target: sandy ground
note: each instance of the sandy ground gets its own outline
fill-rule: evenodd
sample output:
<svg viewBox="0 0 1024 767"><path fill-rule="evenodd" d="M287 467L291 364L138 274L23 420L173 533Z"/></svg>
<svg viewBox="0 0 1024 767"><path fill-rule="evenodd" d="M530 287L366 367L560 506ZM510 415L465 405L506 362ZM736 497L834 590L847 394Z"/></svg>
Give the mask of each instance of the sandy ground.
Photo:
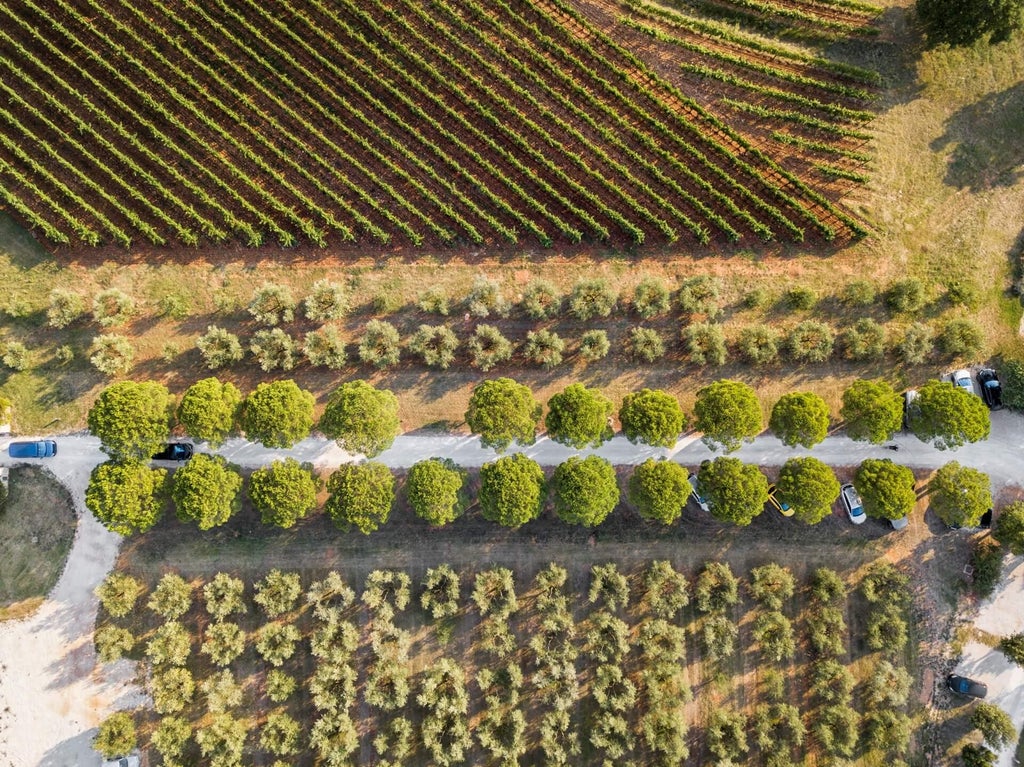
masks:
<svg viewBox="0 0 1024 767"><path fill-rule="evenodd" d="M1007 660L1001 652L976 641L970 641L965 645L961 659L955 669L955 673L986 683L989 690L987 701L997 705L1009 714L1018 733L1024 725L1024 669ZM993 596L980 605L974 625L979 630L998 636L1024 632L1024 557L1015 557L1008 560L1004 567L1004 579ZM997 767L1014 767L1015 742L999 754Z"/></svg>

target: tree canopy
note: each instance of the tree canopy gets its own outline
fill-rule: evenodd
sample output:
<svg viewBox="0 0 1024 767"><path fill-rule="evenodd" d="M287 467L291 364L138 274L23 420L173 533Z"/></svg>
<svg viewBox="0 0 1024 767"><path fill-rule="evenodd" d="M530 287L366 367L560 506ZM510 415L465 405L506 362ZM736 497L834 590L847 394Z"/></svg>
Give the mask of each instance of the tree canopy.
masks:
<svg viewBox="0 0 1024 767"><path fill-rule="evenodd" d="M695 428L703 433L703 441L711 450L721 448L728 453L739 448L743 441L750 441L763 430L763 417L756 394L750 386L738 381L722 379L698 390L694 409L696 416Z"/></svg>
<svg viewBox="0 0 1024 767"><path fill-rule="evenodd" d="M318 424L318 429L347 451L372 457L389 448L399 430L398 399L390 390L379 390L363 380L342 383L330 396Z"/></svg>
<svg viewBox="0 0 1024 767"><path fill-rule="evenodd" d="M288 448L309 435L313 422L314 399L312 394L298 387L291 379L260 383L246 399L242 410L241 424L247 438L271 448Z"/></svg>
<svg viewBox="0 0 1024 767"><path fill-rule="evenodd" d="M915 480L913 473L909 468L895 464L889 459L864 459L854 474L853 483L862 500L865 514L874 518L893 520L907 516L912 511L916 501Z"/></svg>
<svg viewBox="0 0 1024 767"><path fill-rule="evenodd" d="M1006 547L1015 555L1024 554L1024 501L1016 501L1003 508L995 521L994 536L1002 545Z"/></svg>
<svg viewBox="0 0 1024 767"><path fill-rule="evenodd" d="M625 396L619 412L623 433L630 442L646 444L651 446L671 448L675 445L682 431L686 426L686 418L676 398L664 391L645 388Z"/></svg>
<svg viewBox="0 0 1024 767"><path fill-rule="evenodd" d="M1024 10L1024 0L916 0L916 12L929 43L935 45L944 43L954 46L965 46L987 37L993 44L1007 40L1015 30L1021 27Z"/></svg>
<svg viewBox="0 0 1024 767"><path fill-rule="evenodd" d="M178 420L191 438L209 443L211 447L217 448L236 430L243 400L240 392L231 382L222 382L214 376L193 383L183 394L177 413Z"/></svg>
<svg viewBox="0 0 1024 767"><path fill-rule="evenodd" d="M738 459L729 457L719 457L703 464L698 473L698 489L709 505L712 516L720 521L745 526L761 513L768 500L768 480L757 466L747 465Z"/></svg>
<svg viewBox="0 0 1024 767"><path fill-rule="evenodd" d="M910 428L921 441L932 442L939 450L957 448L968 442L975 442L988 438L990 431L990 413L982 400L947 381L931 380L918 389L917 409L911 415Z"/></svg>
<svg viewBox="0 0 1024 767"><path fill-rule="evenodd" d="M902 401L900 396L886 380L856 380L843 394L843 403L839 414L845 421L846 434L852 439L880 444L891 438L902 426Z"/></svg>
<svg viewBox="0 0 1024 767"><path fill-rule="evenodd" d="M324 508L338 527L344 531L354 527L364 534L370 534L388 521L394 499L394 478L388 467L381 463L372 461L360 464L343 464L328 478L327 489L330 496Z"/></svg>
<svg viewBox="0 0 1024 767"><path fill-rule="evenodd" d="M133 459L148 460L169 437L172 412L172 399L166 387L156 382L123 381L110 385L103 390L88 413L87 421L90 432L101 441L103 450L114 459L121 460Z"/></svg>
<svg viewBox="0 0 1024 767"><path fill-rule="evenodd" d="M963 466L954 460L939 468L928 482L929 502L932 509L946 525L956 527L973 527L979 524L981 517L992 505L993 501L990 489L990 481L988 475L978 470Z"/></svg>
<svg viewBox="0 0 1024 767"><path fill-rule="evenodd" d="M568 386L561 392L554 394L548 401L549 411L545 418L545 426L549 436L553 441L579 449L599 446L614 434L608 420L614 411L613 402L603 395L599 390L588 388L581 384L575 383Z"/></svg>
<svg viewBox="0 0 1024 767"><path fill-rule="evenodd" d="M523 454L512 454L482 466L480 472L479 504L484 518L507 527L518 527L538 517L541 511L545 493L545 480L543 471L537 463Z"/></svg>
<svg viewBox="0 0 1024 767"><path fill-rule="evenodd" d="M644 518L667 524L675 522L679 517L688 500L691 490L686 469L675 462L650 458L635 468L628 484L627 495L629 501Z"/></svg>
<svg viewBox="0 0 1024 767"><path fill-rule="evenodd" d="M819 395L808 392L795 392L782 395L773 407L768 426L784 444L790 447L802 446L808 448L819 443L827 436L830 416L828 406Z"/></svg>
<svg viewBox="0 0 1024 767"><path fill-rule="evenodd" d="M312 474L293 458L287 458L254 471L250 477L249 496L253 506L260 512L263 524L272 524L282 528L290 528L316 507L317 484Z"/></svg>
<svg viewBox="0 0 1024 767"><path fill-rule="evenodd" d="M615 469L610 462L597 456L580 457L573 456L555 468L552 478L552 484L555 510L561 521L586 527L596 527L604 521L618 503L620 495Z"/></svg>
<svg viewBox="0 0 1024 767"><path fill-rule="evenodd" d="M410 468L406 478L405 490L410 505L418 516L433 526L443 526L453 521L463 513L467 502L462 493L467 473L462 470L449 459L433 458L417 462Z"/></svg>
<svg viewBox="0 0 1024 767"><path fill-rule="evenodd" d="M840 485L832 469L821 461L812 457L790 458L780 470L776 493L778 500L789 505L793 511L795 518L807 524L817 524L831 514L831 507L840 494Z"/></svg>
<svg viewBox="0 0 1024 767"><path fill-rule="evenodd" d="M150 468L141 462L131 461L121 463L108 461L93 468L85 495L85 505L107 529L124 536L149 530L161 517L166 501L166 470Z"/></svg>
<svg viewBox="0 0 1024 767"><path fill-rule="evenodd" d="M978 702L971 713L970 721L971 725L980 730L986 743L994 749L1001 750L1016 741L1017 731L1009 715L995 704L983 702Z"/></svg>
<svg viewBox="0 0 1024 767"><path fill-rule="evenodd" d="M526 445L533 444L536 438L536 428L542 414L542 407L528 387L509 378L499 378L481 382L473 390L465 417L465 421L473 433L480 437L482 445L503 452L514 442Z"/></svg>
<svg viewBox="0 0 1024 767"><path fill-rule="evenodd" d="M225 524L241 507L240 491L242 486L242 478L237 469L231 466L220 455L196 454L188 463L176 470L173 479L172 496L179 519L184 522L195 522L201 531Z"/></svg>

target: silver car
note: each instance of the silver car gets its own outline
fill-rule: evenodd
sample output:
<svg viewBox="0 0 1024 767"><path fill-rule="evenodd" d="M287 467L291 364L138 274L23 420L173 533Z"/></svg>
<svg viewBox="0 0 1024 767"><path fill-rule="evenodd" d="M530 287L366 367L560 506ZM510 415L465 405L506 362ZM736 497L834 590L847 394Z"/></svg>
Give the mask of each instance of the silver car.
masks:
<svg viewBox="0 0 1024 767"><path fill-rule="evenodd" d="M849 518L853 524L862 524L866 518L861 498L855 488L852 484L844 484L841 489L841 497Z"/></svg>
<svg viewBox="0 0 1024 767"><path fill-rule="evenodd" d="M709 512L710 510L708 503L699 493L697 489L697 475L693 473L690 473L688 479L691 489L690 498L705 512Z"/></svg>

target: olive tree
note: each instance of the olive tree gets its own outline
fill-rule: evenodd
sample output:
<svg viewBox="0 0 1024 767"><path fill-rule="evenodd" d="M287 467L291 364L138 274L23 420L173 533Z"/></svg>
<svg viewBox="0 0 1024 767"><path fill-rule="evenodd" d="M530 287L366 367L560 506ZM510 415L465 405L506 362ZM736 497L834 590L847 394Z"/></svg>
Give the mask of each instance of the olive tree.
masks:
<svg viewBox="0 0 1024 767"><path fill-rule="evenodd" d="M93 740L93 746L104 758L111 759L132 752L137 747L137 738L135 725L131 714L127 712L116 712L105 719L100 725L97 733Z"/></svg>

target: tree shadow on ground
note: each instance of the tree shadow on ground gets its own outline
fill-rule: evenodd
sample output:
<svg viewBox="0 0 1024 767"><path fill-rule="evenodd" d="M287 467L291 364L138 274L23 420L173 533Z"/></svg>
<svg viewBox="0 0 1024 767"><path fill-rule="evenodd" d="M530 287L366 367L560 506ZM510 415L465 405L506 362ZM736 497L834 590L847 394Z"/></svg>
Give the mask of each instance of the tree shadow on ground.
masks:
<svg viewBox="0 0 1024 767"><path fill-rule="evenodd" d="M1013 185L1024 178L1024 82L1010 88L990 95L957 111L947 120L945 132L931 143L933 151L941 152L953 146L944 180L948 185L958 188L967 188L974 192Z"/></svg>

